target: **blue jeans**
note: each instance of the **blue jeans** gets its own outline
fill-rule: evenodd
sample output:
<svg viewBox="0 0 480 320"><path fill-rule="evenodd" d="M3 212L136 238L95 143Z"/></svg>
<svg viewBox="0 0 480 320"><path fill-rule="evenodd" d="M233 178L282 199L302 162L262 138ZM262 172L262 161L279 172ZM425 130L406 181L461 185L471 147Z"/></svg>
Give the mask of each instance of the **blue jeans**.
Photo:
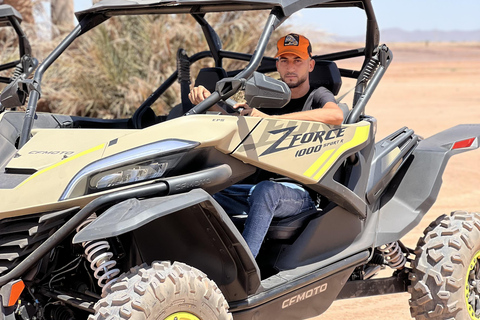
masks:
<svg viewBox="0 0 480 320"><path fill-rule="evenodd" d="M244 230L242 234L255 258L257 256L271 222L274 217L282 218L292 216L314 208L315 204L307 192L303 188L291 183L281 183L270 181L263 181L256 185L241 184L237 185L233 185L220 192L213 195L214 199L218 202L229 215L233 215L248 214L246 221Z"/></svg>

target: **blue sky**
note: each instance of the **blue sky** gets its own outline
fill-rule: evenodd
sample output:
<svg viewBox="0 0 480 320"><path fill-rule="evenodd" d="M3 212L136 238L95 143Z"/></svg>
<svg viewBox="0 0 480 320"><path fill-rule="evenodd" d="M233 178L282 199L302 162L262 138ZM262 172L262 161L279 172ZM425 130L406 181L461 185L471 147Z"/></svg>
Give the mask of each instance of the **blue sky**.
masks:
<svg viewBox="0 0 480 320"><path fill-rule="evenodd" d="M480 0L372 0L378 24L380 29L395 28L400 28L407 31L424 30L439 30L446 31L461 30L465 31L480 30ZM344 36L354 35L351 31L358 27L360 31L356 34L361 34L365 27L365 15L363 11L355 8L347 9L321 9L305 10L292 16L295 24L307 24L322 30ZM344 15L348 11L348 18Z"/></svg>
<svg viewBox="0 0 480 320"><path fill-rule="evenodd" d="M408 31L421 30L440 30L444 31L461 30L465 31L480 30L480 0L372 0L377 19L380 29L393 28L400 28ZM362 34L365 27L365 16L362 10L351 8L349 9L313 9L305 10L295 14L288 22L298 26L310 27L343 36L349 36ZM75 11L91 7L92 0L75 0ZM351 32L358 29L357 33Z"/></svg>

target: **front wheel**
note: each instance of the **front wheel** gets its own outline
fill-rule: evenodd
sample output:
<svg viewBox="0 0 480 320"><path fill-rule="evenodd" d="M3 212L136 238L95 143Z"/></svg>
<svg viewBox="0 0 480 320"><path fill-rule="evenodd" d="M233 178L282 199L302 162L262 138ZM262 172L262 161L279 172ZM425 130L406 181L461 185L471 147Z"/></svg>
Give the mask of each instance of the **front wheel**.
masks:
<svg viewBox="0 0 480 320"><path fill-rule="evenodd" d="M418 242L415 253L416 257L410 277L412 282L409 288L411 295L410 305L412 317L418 320L427 319L445 320L449 319L462 320L473 320L480 319L480 214L456 211L449 216L441 216L425 230L424 235Z"/></svg>
<svg viewBox="0 0 480 320"><path fill-rule="evenodd" d="M104 298L98 301L95 306L95 315L89 317L89 320L108 320L119 319L142 320L231 320L232 316L228 311L228 305L223 295L214 282L208 279L205 274L194 268L180 262L153 262L150 268L146 265L133 268L127 273L120 276L118 280L107 292Z"/></svg>

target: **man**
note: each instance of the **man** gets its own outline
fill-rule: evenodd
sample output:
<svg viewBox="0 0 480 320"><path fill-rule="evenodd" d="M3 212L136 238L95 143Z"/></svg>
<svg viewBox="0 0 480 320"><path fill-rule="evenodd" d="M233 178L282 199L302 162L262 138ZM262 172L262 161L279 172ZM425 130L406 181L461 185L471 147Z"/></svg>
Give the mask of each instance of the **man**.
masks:
<svg viewBox="0 0 480 320"><path fill-rule="evenodd" d="M309 78L309 72L313 71L316 62L311 58L311 45L308 39L301 35L291 33L279 39L277 43L276 66L281 78L291 89L291 101L281 109L269 109L261 110L249 107L246 103L238 104L234 108L243 108L240 114L256 117L311 121L317 121L332 125L340 125L343 120L343 113L336 103L334 96L330 91L322 87L315 89L310 87ZM231 215L235 215L244 213L248 214L244 230L242 234L254 256L258 255L262 243L273 217L288 217L314 208L315 204L308 192L298 185L290 183L270 181L264 174L261 178L257 178L256 184L242 184L234 185L214 195L215 200ZM192 88L189 97L193 104L198 104L210 95L209 91L202 86Z"/></svg>

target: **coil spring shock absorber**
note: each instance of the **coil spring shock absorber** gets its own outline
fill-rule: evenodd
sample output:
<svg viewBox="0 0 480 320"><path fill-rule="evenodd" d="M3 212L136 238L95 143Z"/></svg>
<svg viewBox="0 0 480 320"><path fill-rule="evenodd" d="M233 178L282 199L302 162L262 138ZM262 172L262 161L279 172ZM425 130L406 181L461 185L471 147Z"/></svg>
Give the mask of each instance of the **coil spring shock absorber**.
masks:
<svg viewBox="0 0 480 320"><path fill-rule="evenodd" d="M19 63L15 68L13 74L11 78L13 82L14 81L21 75L22 75L23 71L23 68L22 63Z"/></svg>
<svg viewBox="0 0 480 320"><path fill-rule="evenodd" d="M383 245L379 247L378 248L380 252L381 252L385 260L390 267L394 269L401 269L405 266L406 262L406 258L402 251L400 246L398 242L396 241L391 243Z"/></svg>
<svg viewBox="0 0 480 320"><path fill-rule="evenodd" d="M362 81L366 82L367 81L371 78L374 72L378 67L380 63L378 56L373 56L373 57L369 59L369 61L366 66L362 76Z"/></svg>
<svg viewBox="0 0 480 320"><path fill-rule="evenodd" d="M364 90L368 81L369 81L380 64L380 61L377 54L376 56L371 57L368 62L361 74L356 86L354 96L354 106L358 101L358 100L363 93Z"/></svg>
<svg viewBox="0 0 480 320"><path fill-rule="evenodd" d="M109 251L110 247L109 243L104 240L95 240L82 243L88 263L90 261L90 267L94 272L94 277L98 280L97 285L102 288L102 294L116 281L116 277L120 272L119 268L114 268L117 262L111 258L113 257L113 253ZM96 219L96 214L93 214L80 225L76 229L77 233Z"/></svg>

